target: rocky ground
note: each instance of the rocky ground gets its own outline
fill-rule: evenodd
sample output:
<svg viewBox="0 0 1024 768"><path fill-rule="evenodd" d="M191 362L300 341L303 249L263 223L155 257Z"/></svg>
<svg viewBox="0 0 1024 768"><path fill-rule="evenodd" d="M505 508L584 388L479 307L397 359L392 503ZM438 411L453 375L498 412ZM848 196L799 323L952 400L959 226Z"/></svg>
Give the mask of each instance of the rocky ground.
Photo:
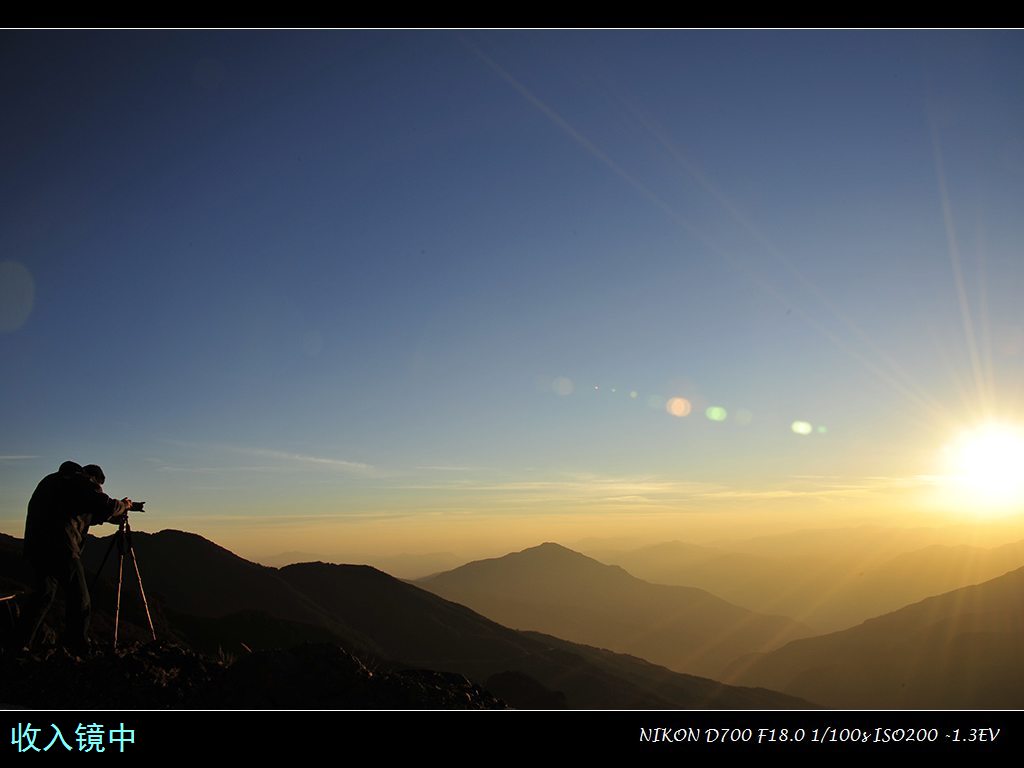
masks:
<svg viewBox="0 0 1024 768"><path fill-rule="evenodd" d="M103 649L78 657L56 647L34 654L8 654L0 658L0 709L165 709L169 708L234 709L502 709L506 704L460 675L418 670L378 669L338 646L325 643L310 643L283 650L260 650L234 659L216 659L168 642L139 643L117 650Z"/></svg>

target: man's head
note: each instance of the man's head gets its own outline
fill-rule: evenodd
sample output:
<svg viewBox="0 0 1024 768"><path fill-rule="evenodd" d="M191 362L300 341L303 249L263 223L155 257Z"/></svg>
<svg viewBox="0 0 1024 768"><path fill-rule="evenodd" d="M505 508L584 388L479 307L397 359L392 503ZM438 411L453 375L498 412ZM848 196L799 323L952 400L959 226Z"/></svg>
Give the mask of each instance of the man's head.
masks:
<svg viewBox="0 0 1024 768"><path fill-rule="evenodd" d="M105 476L101 468L95 464L89 464L82 468L83 473L98 485L102 486L105 481Z"/></svg>
<svg viewBox="0 0 1024 768"><path fill-rule="evenodd" d="M72 475L80 473L84 470L80 465L73 461L68 460L61 464L58 471L62 475Z"/></svg>

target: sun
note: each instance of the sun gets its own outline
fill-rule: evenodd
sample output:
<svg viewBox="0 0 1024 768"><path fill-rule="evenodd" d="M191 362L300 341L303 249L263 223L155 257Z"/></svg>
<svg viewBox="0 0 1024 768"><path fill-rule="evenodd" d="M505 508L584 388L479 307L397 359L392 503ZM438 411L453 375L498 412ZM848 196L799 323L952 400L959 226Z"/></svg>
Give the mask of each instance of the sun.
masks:
<svg viewBox="0 0 1024 768"><path fill-rule="evenodd" d="M956 494L958 503L981 512L1007 512L1024 509L1024 428L1006 423L987 423L963 432L945 448L949 489Z"/></svg>

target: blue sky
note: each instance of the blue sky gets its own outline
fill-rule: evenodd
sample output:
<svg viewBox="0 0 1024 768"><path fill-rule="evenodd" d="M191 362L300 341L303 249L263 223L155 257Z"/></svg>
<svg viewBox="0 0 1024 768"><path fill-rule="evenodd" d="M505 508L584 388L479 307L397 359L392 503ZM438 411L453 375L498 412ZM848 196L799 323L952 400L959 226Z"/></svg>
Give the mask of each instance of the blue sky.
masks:
<svg viewBox="0 0 1024 768"><path fill-rule="evenodd" d="M0 97L4 103L0 253L3 275L0 529L19 534L28 494L64 458L104 464L110 492L144 497L176 513L235 515L414 513L458 508L493 515L500 489L466 503L452 488L520 483L623 480L777 491L802 476L899 477L923 473L949 430L987 413L1020 418L1024 329L1017 306L1024 283L1020 214L1024 193L1024 50L1019 32L560 32L554 31L4 32L0 38ZM591 499L554 494L537 508L560 511ZM675 419L663 407L673 395L689 398L694 412ZM802 438L789 429L795 419L828 429ZM703 416L712 404L727 409L722 423Z"/></svg>

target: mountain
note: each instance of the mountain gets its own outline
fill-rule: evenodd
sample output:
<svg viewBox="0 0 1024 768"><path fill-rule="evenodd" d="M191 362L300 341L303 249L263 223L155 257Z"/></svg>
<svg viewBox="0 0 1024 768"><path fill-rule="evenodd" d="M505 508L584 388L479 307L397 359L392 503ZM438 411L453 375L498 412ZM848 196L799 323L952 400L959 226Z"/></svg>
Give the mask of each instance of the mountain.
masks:
<svg viewBox="0 0 1024 768"><path fill-rule="evenodd" d="M152 639L146 607L159 639L186 643L194 649L211 653L236 653L244 651L241 641L250 649L277 647L283 643L340 641L340 635L322 626L323 614L316 615L287 603L280 613L294 618L277 618L263 609L282 597L280 590L262 580L267 574L223 549L201 539L197 543L186 536L178 540L186 544L180 555L191 557L188 577L177 576L170 591L189 586L191 577L220 585L221 589L185 589L176 599L177 611L168 608L164 595L163 567L143 579L148 599L143 603L130 562L126 563L121 595L118 640L123 645ZM117 603L117 554L115 549L97 579L97 568L107 550L108 540L98 541L90 537L84 556L92 606L91 636L102 645L112 644L114 632L114 610ZM21 556L22 540L0 534L0 594L20 594L28 591L33 580L31 568ZM227 585L238 582L250 575L256 600L233 599ZM141 572L146 573L145 555L151 554L146 534L133 534ZM63 594L59 592L50 618L64 615ZM55 642L53 632L44 623L39 641L44 644ZM171 538L179 536L179 532L168 532Z"/></svg>
<svg viewBox="0 0 1024 768"><path fill-rule="evenodd" d="M959 709L1024 708L1024 567L989 581L932 597L840 632L793 642L766 655L748 657L732 666L725 679L741 684L767 686L809 699L831 708L950 708Z"/></svg>
<svg viewBox="0 0 1024 768"><path fill-rule="evenodd" d="M20 591L24 586L31 582L32 577L31 570L27 562L21 557L22 545L22 540L0 533L0 596Z"/></svg>
<svg viewBox="0 0 1024 768"><path fill-rule="evenodd" d="M340 556L328 557L324 555L298 551L290 551L258 557L258 562L268 566L281 567L296 563L317 561L346 562L371 565L376 568L399 578L411 580L453 568L465 560L450 552L440 552L412 554Z"/></svg>
<svg viewBox="0 0 1024 768"><path fill-rule="evenodd" d="M987 580L1024 565L1024 541L993 548L965 545L936 544L904 550L907 543L897 537L899 544L894 546L882 530L839 532L850 534L851 542L846 546L835 542L835 532L803 532L800 537L757 540L739 544L748 551L736 551L681 542L668 542L624 552L606 552L604 557L642 579L666 584L696 586L751 610L789 615L821 632L840 630L936 594ZM768 541L770 554L758 553L755 545ZM815 554L814 541L820 541Z"/></svg>
<svg viewBox="0 0 1024 768"><path fill-rule="evenodd" d="M800 708L807 702L765 690L736 687L671 671L642 660L539 635L511 630L447 600L367 566L306 563L275 569L253 564L196 535L173 530L155 534L133 533L134 546L150 606L164 617L176 636L188 642L217 643L246 659L242 644L254 647L253 636L267 643L294 638L322 642L333 639L361 659L377 659L382 668L411 674L415 669L462 675L481 684L493 678L511 706L549 706L577 708ZM92 571L106 550L110 539L90 542L86 554ZM138 603L135 593L125 592L123 605ZM101 616L109 609L96 600L96 613ZM279 663L285 670L292 662L282 656ZM126 575L126 590L135 580ZM104 568L116 574L116 565Z"/></svg>
<svg viewBox="0 0 1024 768"><path fill-rule="evenodd" d="M178 610L199 616L214 616L237 610L264 610L272 608L274 613L283 618L310 621L321 620L323 616L316 607L281 578L277 570L250 562L199 536L181 531L166 530L156 534L132 532L132 541L144 587L159 592ZM90 536L83 554L83 563L89 573L96 573L110 546L113 537L97 539ZM118 552L116 546L104 567L104 573L116 576ZM136 578L129 570L126 581L134 585Z"/></svg>
<svg viewBox="0 0 1024 768"><path fill-rule="evenodd" d="M524 674L551 691L561 691L571 708L623 708L796 707L795 699L784 705L772 692L741 689L727 690L716 682L689 675L681 675L638 659L583 646L540 634L516 632L490 620L465 607L366 566L316 564L298 564L281 569L282 576L329 611L344 617L362 636L373 638L372 652L412 665L459 672L478 681L508 671Z"/></svg>
<svg viewBox="0 0 1024 768"><path fill-rule="evenodd" d="M811 634L811 630L785 617L760 615L734 605L702 589L654 584L640 580L617 566L609 566L552 542L494 559L478 561L416 582L432 592L465 605L505 625L552 634L556 636L638 656L679 671L715 678L732 660L746 653L774 649L793 639Z"/></svg>

